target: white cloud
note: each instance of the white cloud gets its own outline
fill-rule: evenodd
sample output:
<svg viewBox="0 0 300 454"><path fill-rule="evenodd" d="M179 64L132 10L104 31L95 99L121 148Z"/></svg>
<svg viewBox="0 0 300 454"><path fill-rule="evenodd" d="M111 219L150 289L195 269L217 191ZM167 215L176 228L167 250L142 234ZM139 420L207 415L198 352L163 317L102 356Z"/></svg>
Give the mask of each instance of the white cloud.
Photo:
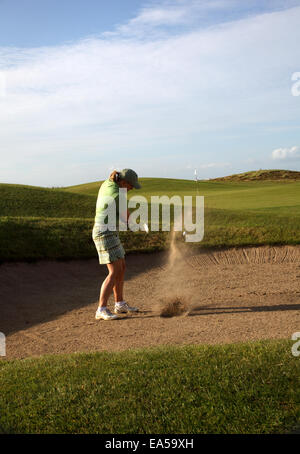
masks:
<svg viewBox="0 0 300 454"><path fill-rule="evenodd" d="M296 160L300 159L300 147L296 146L292 146L294 147L286 148L280 148L273 150L272 154L272 158L275 160Z"/></svg>
<svg viewBox="0 0 300 454"><path fill-rule="evenodd" d="M155 4L151 4L142 8L138 14L126 24L121 25L116 28L115 32L111 32L105 33L105 36L110 36L122 34L125 35L141 35L152 30L166 26L170 27L174 26L190 24L194 21L196 16L203 15L204 11L216 8L224 8L226 2L219 0L174 0L170 1L166 0ZM236 3L236 0L227 0L228 4Z"/></svg>
<svg viewBox="0 0 300 454"><path fill-rule="evenodd" d="M126 24L119 25L114 32L107 32L103 36L142 36L150 33L152 37L165 36L164 26L170 28L184 26L197 27L201 26L203 28L220 23L228 22L237 17L245 17L254 16L257 10L264 12L288 9L299 5L298 0L285 0L284 4L281 0L272 0L272 4L269 0L253 0L240 2L242 0L162 0L150 2L147 6L142 7L138 14Z"/></svg>
<svg viewBox="0 0 300 454"><path fill-rule="evenodd" d="M141 13L135 18L130 21L129 26L140 25L147 25L147 24L156 26L158 25L162 25L177 24L182 22L186 20L187 14L187 10L183 8L146 8L148 9L143 9Z"/></svg>

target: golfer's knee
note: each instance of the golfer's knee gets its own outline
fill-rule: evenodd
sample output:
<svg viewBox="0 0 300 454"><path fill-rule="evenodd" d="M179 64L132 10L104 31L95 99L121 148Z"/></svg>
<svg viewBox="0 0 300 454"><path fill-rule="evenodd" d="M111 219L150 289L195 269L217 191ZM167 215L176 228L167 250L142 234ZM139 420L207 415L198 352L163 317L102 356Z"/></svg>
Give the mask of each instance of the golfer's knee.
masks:
<svg viewBox="0 0 300 454"><path fill-rule="evenodd" d="M118 275L118 270L116 269L112 269L114 270L110 270L107 276L107 280L111 281L115 281Z"/></svg>

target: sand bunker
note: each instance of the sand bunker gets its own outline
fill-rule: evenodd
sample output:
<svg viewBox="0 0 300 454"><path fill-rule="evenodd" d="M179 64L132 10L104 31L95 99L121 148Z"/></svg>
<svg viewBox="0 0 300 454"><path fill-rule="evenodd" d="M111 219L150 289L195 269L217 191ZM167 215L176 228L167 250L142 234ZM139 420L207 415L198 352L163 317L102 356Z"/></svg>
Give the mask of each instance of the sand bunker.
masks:
<svg viewBox="0 0 300 454"><path fill-rule="evenodd" d="M20 358L35 355L81 351L114 350L160 345L218 343L238 342L260 339L291 338L292 333L300 331L300 246L285 246L277 247L266 246L262 247L234 249L177 256L173 256L172 267L167 253L128 255L127 262L125 297L129 304L139 306L140 312L129 317L125 316L113 322L99 321L94 320L100 286L106 274L105 267L100 267L96 259L83 261L23 263L4 264L0 266L0 331L6 334L7 358ZM177 316L161 316L165 306L174 296L185 305L186 314L182 313ZM111 299L108 306L113 307Z"/></svg>

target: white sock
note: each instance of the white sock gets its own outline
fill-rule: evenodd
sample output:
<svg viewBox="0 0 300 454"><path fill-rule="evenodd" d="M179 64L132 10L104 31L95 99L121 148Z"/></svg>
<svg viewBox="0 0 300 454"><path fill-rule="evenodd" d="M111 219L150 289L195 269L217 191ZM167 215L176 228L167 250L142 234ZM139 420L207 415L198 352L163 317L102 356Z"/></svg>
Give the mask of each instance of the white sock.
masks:
<svg viewBox="0 0 300 454"><path fill-rule="evenodd" d="M101 312L102 311L108 308L105 306L102 307L98 307L97 311Z"/></svg>
<svg viewBox="0 0 300 454"><path fill-rule="evenodd" d="M121 306L125 304L125 301L119 301L121 302L116 302L115 305Z"/></svg>

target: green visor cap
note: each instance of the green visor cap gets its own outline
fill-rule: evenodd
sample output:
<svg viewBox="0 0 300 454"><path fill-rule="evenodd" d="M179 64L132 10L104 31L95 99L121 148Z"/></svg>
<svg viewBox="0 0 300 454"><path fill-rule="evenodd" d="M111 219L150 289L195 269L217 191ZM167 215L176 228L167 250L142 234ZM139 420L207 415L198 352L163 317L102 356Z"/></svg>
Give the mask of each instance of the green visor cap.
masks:
<svg viewBox="0 0 300 454"><path fill-rule="evenodd" d="M120 173L120 177L124 180L130 184L136 189L140 189L141 187L141 186L138 181L138 176L135 171L134 171L131 169L123 169Z"/></svg>

